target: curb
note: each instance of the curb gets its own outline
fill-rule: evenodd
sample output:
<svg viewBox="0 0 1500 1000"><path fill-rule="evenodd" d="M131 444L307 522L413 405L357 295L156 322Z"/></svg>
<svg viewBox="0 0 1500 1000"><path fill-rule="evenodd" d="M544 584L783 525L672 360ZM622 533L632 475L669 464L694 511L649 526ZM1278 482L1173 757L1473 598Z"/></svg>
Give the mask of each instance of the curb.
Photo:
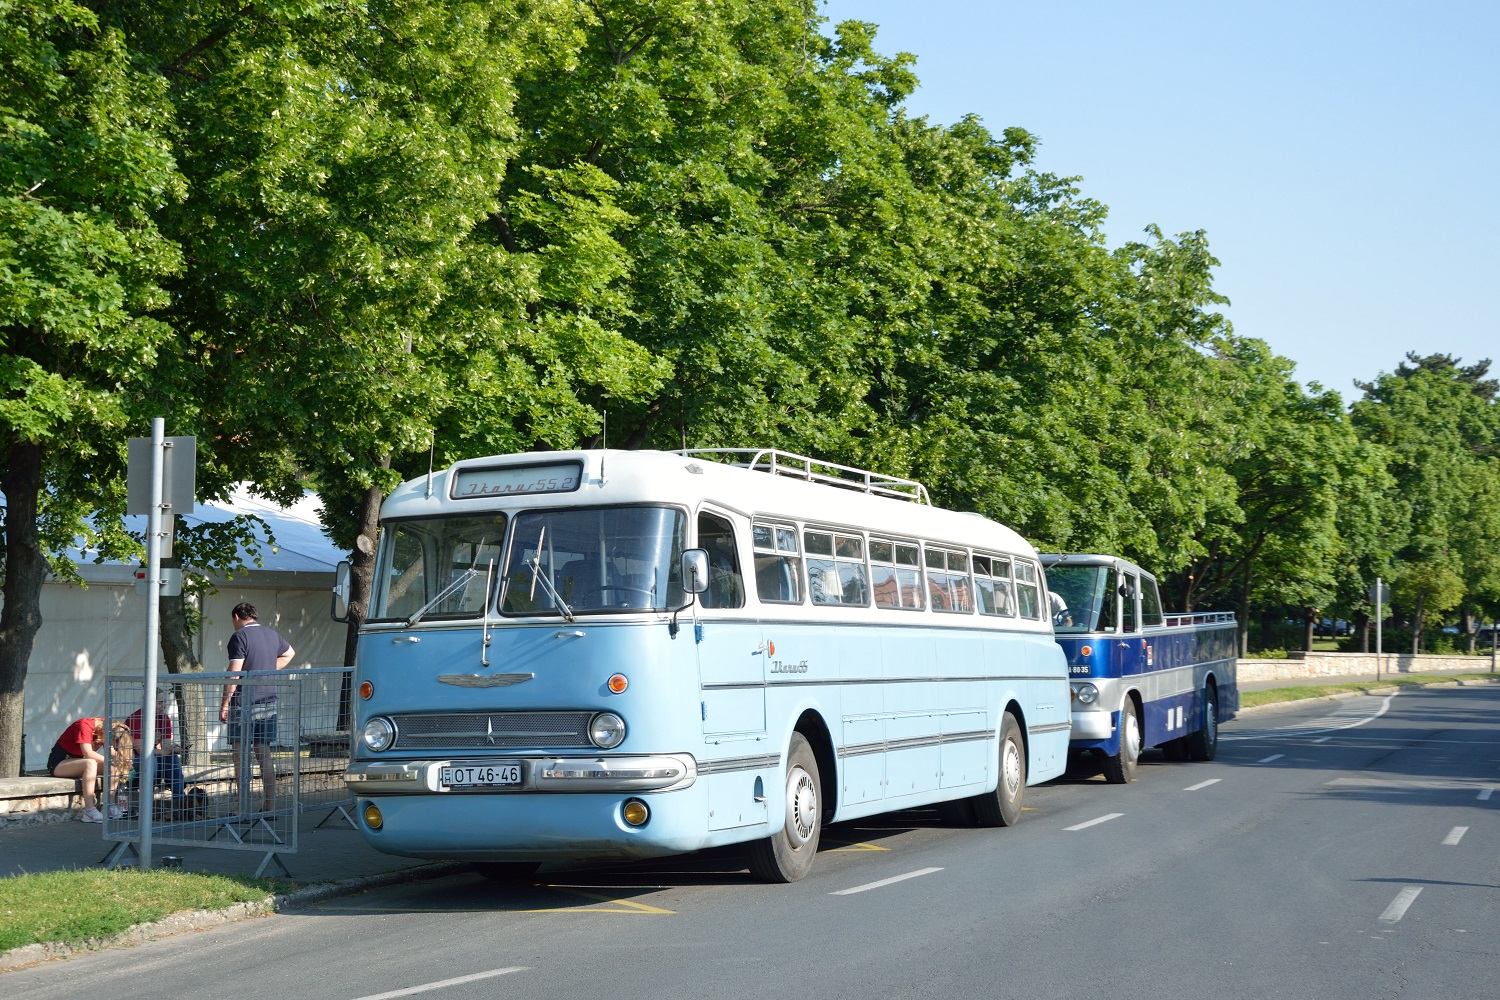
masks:
<svg viewBox="0 0 1500 1000"><path fill-rule="evenodd" d="M1500 683L1500 675L1493 679L1449 679L1411 682L1403 684L1393 684L1370 682L1368 687L1358 690L1339 692L1327 695L1269 703L1236 710L1239 715L1256 713L1301 704L1340 700L1369 695L1387 695L1411 688L1425 689L1430 688L1454 688L1470 686L1493 686ZM1350 683L1334 681L1330 683Z"/></svg>
<svg viewBox="0 0 1500 1000"><path fill-rule="evenodd" d="M439 862L336 882L311 885L288 893L269 896L262 900L235 904L222 909L182 911L155 921L136 925L119 934L76 942L47 942L21 946L0 953L0 974L75 955L114 947L131 946L187 932L196 931L309 905L340 896L353 894L404 882L439 878L468 870L470 866L463 862Z"/></svg>

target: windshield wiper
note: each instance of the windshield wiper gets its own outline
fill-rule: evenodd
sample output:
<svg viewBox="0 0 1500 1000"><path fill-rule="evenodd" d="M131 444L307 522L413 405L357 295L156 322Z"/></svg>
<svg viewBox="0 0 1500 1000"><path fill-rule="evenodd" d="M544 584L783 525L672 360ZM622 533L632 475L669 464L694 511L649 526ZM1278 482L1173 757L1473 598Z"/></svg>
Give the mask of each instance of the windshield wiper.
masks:
<svg viewBox="0 0 1500 1000"><path fill-rule="evenodd" d="M532 571L532 587L528 598L534 601L535 585L540 582L545 592L552 600L562 615L570 622L575 621L576 617L570 607L560 594L541 564L541 557L546 530L545 524L539 535L534 557L527 565Z"/></svg>
<svg viewBox="0 0 1500 1000"><path fill-rule="evenodd" d="M447 585L430 600L410 616L405 623L405 627L413 627L430 610L462 586L466 588L468 583L479 573L472 565Z"/></svg>

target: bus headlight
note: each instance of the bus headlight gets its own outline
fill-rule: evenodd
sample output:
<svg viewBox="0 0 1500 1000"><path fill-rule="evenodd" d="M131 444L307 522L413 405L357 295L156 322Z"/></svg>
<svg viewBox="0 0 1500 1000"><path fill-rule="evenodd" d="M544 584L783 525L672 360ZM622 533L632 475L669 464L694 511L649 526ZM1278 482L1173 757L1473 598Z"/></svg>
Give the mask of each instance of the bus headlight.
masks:
<svg viewBox="0 0 1500 1000"><path fill-rule="evenodd" d="M1087 705L1095 703L1098 699L1099 693L1097 687L1089 682L1077 685L1074 689L1074 696L1079 703Z"/></svg>
<svg viewBox="0 0 1500 1000"><path fill-rule="evenodd" d="M626 731L625 723L621 717L611 712L604 712L596 715L591 719L589 726L589 737L594 744L603 749L611 749L618 746L624 739Z"/></svg>
<svg viewBox="0 0 1500 1000"><path fill-rule="evenodd" d="M362 734L365 745L372 751L379 752L389 748L393 743L396 736L396 729L394 724L391 720L384 717L376 717L369 720L365 726Z"/></svg>

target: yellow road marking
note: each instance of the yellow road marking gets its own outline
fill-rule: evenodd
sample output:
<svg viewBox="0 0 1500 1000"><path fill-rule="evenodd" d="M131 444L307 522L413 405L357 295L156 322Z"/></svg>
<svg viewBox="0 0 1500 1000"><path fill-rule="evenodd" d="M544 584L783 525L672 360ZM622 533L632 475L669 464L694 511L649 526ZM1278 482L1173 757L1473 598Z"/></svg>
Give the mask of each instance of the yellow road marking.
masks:
<svg viewBox="0 0 1500 1000"><path fill-rule="evenodd" d="M842 846L829 849L826 853L851 852L888 851L891 849L882 846L860 842L851 842L829 841L832 843L842 844Z"/></svg>

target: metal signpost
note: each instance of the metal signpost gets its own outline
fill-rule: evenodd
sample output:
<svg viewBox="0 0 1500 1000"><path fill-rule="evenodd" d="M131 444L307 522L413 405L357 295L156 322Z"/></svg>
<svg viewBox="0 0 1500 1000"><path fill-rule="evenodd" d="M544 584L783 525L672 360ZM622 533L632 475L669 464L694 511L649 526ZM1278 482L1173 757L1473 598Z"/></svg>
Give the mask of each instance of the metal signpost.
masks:
<svg viewBox="0 0 1500 1000"><path fill-rule="evenodd" d="M1370 589L1369 598L1375 603L1376 609L1376 681L1380 679L1383 655L1382 650L1382 635L1383 605L1389 601L1390 593L1388 588L1378 576L1375 583Z"/></svg>
<svg viewBox="0 0 1500 1000"><path fill-rule="evenodd" d="M159 598L162 594L162 540L166 534L164 517L191 512L194 506L196 443L195 437L165 437L163 417L152 419L152 437L128 439L128 478L127 513L148 515L146 586L147 607L144 702L141 712L140 770L137 786L141 822L140 867L144 872L152 866L151 826L154 797L159 629Z"/></svg>

